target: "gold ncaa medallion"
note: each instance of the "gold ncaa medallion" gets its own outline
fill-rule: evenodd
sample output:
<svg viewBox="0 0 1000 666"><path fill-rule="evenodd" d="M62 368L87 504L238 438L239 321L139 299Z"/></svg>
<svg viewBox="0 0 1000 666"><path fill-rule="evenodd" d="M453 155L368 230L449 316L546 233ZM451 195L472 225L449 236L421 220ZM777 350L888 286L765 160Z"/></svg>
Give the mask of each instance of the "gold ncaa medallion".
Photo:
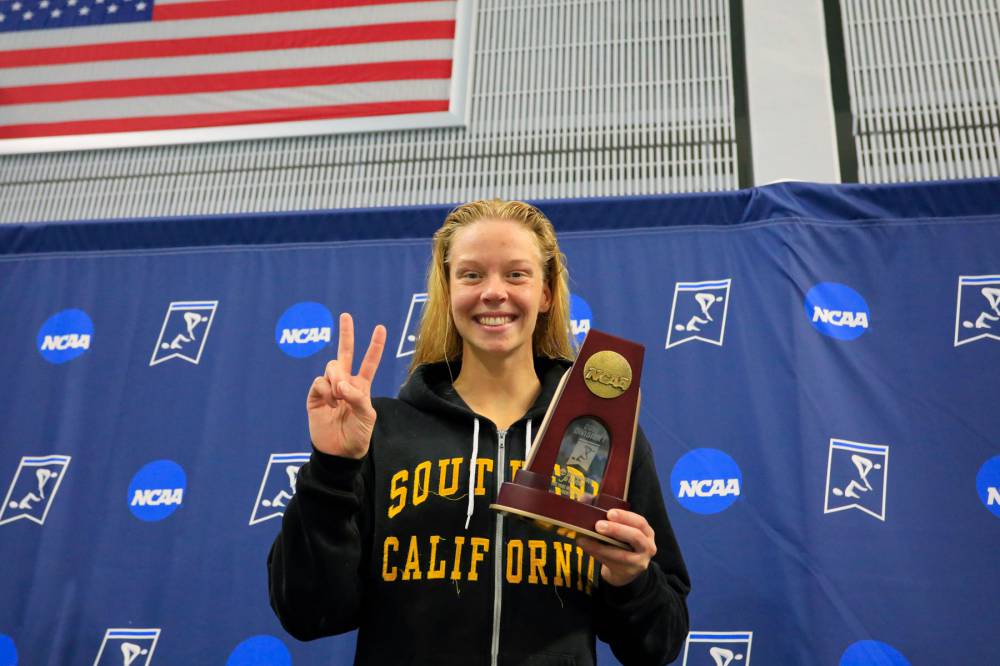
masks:
<svg viewBox="0 0 1000 666"><path fill-rule="evenodd" d="M599 397L609 399L617 398L629 388L632 380L632 369L625 357L615 351L605 350L594 353L587 361L584 367L584 380L587 387L591 392Z"/></svg>

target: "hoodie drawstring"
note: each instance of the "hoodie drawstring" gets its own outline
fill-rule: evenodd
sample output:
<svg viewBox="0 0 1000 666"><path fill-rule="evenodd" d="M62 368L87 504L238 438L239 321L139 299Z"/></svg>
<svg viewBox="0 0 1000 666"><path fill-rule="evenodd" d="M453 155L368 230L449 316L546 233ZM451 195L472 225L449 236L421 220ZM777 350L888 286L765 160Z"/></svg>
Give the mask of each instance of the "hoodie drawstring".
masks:
<svg viewBox="0 0 1000 666"><path fill-rule="evenodd" d="M532 420L528 418L527 424L527 428L525 444L525 463L529 459L531 448L533 443L532 438Z"/></svg>
<svg viewBox="0 0 1000 666"><path fill-rule="evenodd" d="M478 418L474 419L473 433L472 454L470 463L467 494L468 498L465 528L467 530L474 512L475 500L475 477L477 466L480 424ZM525 459L527 459L532 443L532 420L528 418L525 445ZM496 471L502 474L503 470Z"/></svg>
<svg viewBox="0 0 1000 666"><path fill-rule="evenodd" d="M472 453L469 470L467 516L465 528L467 530L471 520L474 510L475 482L475 476L477 465L479 432L480 426L478 418L474 419L473 438Z"/></svg>

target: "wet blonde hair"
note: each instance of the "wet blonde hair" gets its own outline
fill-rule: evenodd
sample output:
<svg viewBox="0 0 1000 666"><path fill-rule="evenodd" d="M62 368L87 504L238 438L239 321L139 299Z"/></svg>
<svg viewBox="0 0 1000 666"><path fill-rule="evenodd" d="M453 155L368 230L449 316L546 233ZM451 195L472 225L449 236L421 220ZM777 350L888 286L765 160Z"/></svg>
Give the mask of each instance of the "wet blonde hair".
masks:
<svg viewBox="0 0 1000 666"><path fill-rule="evenodd" d="M449 255L455 234L460 229L483 219L509 220L520 223L533 234L541 251L544 279L551 292L552 301L548 312L539 313L532 340L534 355L552 358L573 359L573 352L570 342L569 298L568 279L565 257L560 251L553 226L543 213L535 207L524 202L493 199L466 203L452 210L433 237L432 255L428 271L427 297L409 373L413 372L421 364L456 360L462 353L462 340L451 317L449 274Z"/></svg>

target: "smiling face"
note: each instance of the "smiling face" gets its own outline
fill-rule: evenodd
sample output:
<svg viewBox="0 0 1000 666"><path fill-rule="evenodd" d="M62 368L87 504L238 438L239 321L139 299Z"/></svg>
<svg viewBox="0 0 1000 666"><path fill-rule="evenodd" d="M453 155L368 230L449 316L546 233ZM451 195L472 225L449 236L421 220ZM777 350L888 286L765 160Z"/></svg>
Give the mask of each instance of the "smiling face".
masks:
<svg viewBox="0 0 1000 666"><path fill-rule="evenodd" d="M454 235L448 259L450 302L452 318L462 339L463 354L506 357L520 355L532 358L532 339L539 313L547 312L551 305L551 292L546 283L540 247L533 233L521 223L512 220L482 219L459 229Z"/></svg>

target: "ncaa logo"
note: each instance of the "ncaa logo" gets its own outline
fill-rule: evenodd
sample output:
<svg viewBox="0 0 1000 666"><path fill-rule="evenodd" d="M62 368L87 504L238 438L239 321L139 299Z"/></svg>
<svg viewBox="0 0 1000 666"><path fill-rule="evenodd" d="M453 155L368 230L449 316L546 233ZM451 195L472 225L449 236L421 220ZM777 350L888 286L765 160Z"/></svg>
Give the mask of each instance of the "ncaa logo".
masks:
<svg viewBox="0 0 1000 666"><path fill-rule="evenodd" d="M310 453L294 453L290 454L271 454L261 483L250 519L249 526L283 515L283 510L295 491L297 478L300 467L309 460Z"/></svg>
<svg viewBox="0 0 1000 666"><path fill-rule="evenodd" d="M732 457L720 450L708 448L699 448L689 452L679 459L671 472L671 487L675 497L684 508L699 514L711 514L718 513L730 507L741 496L742 486L742 476L740 468Z"/></svg>
<svg viewBox="0 0 1000 666"><path fill-rule="evenodd" d="M868 666L876 664L880 666L910 666L910 662L896 649L885 643L873 640L863 640L855 643L848 647L842 655L838 666Z"/></svg>
<svg viewBox="0 0 1000 666"><path fill-rule="evenodd" d="M261 634L244 640L231 652L226 662L226 666L291 666L292 662L290 653L282 641L273 636Z"/></svg>
<svg viewBox="0 0 1000 666"><path fill-rule="evenodd" d="M7 666L16 666L18 659L17 651L15 643L10 637L4 634L0 634L0 664Z"/></svg>
<svg viewBox="0 0 1000 666"><path fill-rule="evenodd" d="M592 325L592 311L586 300L575 294L570 294L570 306L571 334L575 347L579 347L583 342Z"/></svg>
<svg viewBox="0 0 1000 666"><path fill-rule="evenodd" d="M986 508L996 516L1000 518L1000 454L986 461L981 467L976 478L976 486L979 497Z"/></svg>
<svg viewBox="0 0 1000 666"><path fill-rule="evenodd" d="M846 285L830 282L824 282L816 285L810 289L805 298L804 307L807 318L815 329L826 336L842 340L853 340L865 333L869 329L870 313L867 303L859 293Z"/></svg>
<svg viewBox="0 0 1000 666"><path fill-rule="evenodd" d="M985 276L960 276L959 280L956 310L955 335L954 346L989 338L1000 341L1000 275L987 275Z"/></svg>
<svg viewBox="0 0 1000 666"><path fill-rule="evenodd" d="M301 302L287 309L280 317L275 328L275 339L280 349L286 354L295 358L304 358L319 352L331 342L332 337L333 317L329 309L320 303L312 302Z"/></svg>
<svg viewBox="0 0 1000 666"><path fill-rule="evenodd" d="M66 471L71 460L71 456L59 455L39 456L26 456L22 458L0 508L0 525L23 519L43 525L48 512L65 475Z"/></svg>
<svg viewBox="0 0 1000 666"><path fill-rule="evenodd" d="M151 662L152 658L160 633L160 628L140 629L108 628L92 666L148 666Z"/></svg>
<svg viewBox="0 0 1000 666"><path fill-rule="evenodd" d="M676 282L665 349L669 349L689 341L700 341L720 346L723 344L732 278L723 280L696 282Z"/></svg>
<svg viewBox="0 0 1000 666"><path fill-rule="evenodd" d="M885 508L889 446L868 444L838 439L831 439L829 451L824 514L832 513L851 509L857 509L880 520L885 521Z"/></svg>
<svg viewBox="0 0 1000 666"><path fill-rule="evenodd" d="M151 522L162 520L174 513L182 505L186 484L186 475L181 466L170 460L158 460L145 465L133 476L128 491L128 503L130 511L140 520Z"/></svg>
<svg viewBox="0 0 1000 666"><path fill-rule="evenodd" d="M752 632L747 631L735 632L718 632L692 631L688 635L685 645L682 666L748 666L750 662L750 655L752 639Z"/></svg>
<svg viewBox="0 0 1000 666"><path fill-rule="evenodd" d="M36 340L38 351L45 360L53 364L60 364L75 359L89 350L94 332L93 322L85 312L79 309L68 309L59 312L48 318L39 329Z"/></svg>
<svg viewBox="0 0 1000 666"><path fill-rule="evenodd" d="M413 293L411 300L397 350L396 357L399 358L411 355L415 352L415 345L420 322L422 318L424 305L427 300L427 293Z"/></svg>
<svg viewBox="0 0 1000 666"><path fill-rule="evenodd" d="M198 365L219 301L180 301L169 304L149 365L153 366L174 358L178 358Z"/></svg>

